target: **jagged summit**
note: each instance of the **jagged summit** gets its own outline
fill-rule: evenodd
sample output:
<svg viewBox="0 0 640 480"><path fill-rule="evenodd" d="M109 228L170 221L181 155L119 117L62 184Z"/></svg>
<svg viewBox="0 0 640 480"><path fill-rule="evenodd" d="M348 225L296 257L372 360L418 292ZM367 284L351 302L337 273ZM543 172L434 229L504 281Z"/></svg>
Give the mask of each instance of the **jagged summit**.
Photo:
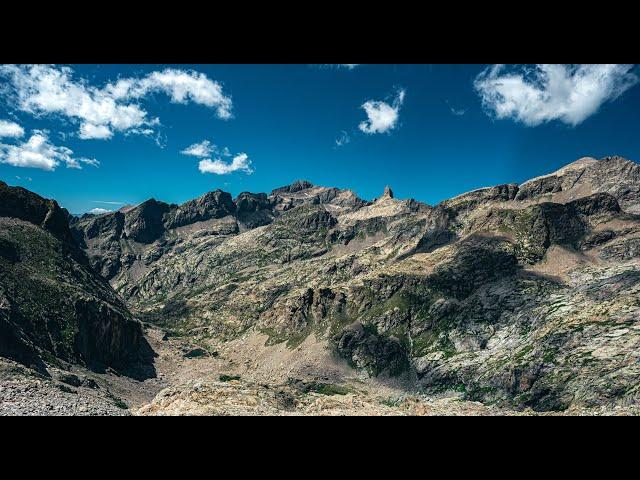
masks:
<svg viewBox="0 0 640 480"><path fill-rule="evenodd" d="M308 189L313 188L314 185L310 182L306 180L298 180L287 186L280 187L272 190L271 195L274 195L284 193L296 193Z"/></svg>
<svg viewBox="0 0 640 480"><path fill-rule="evenodd" d="M0 182L0 217L11 217L20 219L42 227L50 232L63 241L69 241L71 238L66 211L59 207L55 200L46 199L32 192L21 187L12 187L1 181Z"/></svg>
<svg viewBox="0 0 640 480"><path fill-rule="evenodd" d="M384 190L382 198L394 198L394 195L392 189L387 185Z"/></svg>

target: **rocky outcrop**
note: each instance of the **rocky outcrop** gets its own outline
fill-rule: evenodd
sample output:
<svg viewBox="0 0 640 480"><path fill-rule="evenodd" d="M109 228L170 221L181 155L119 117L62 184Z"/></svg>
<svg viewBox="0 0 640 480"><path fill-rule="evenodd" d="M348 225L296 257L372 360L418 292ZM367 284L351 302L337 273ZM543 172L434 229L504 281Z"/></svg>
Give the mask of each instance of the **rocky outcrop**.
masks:
<svg viewBox="0 0 640 480"><path fill-rule="evenodd" d="M462 216L480 206L483 206L495 202L506 202L512 200L517 196L519 189L517 185L513 184L506 184L488 188L484 188L469 192L443 202L438 206L443 209L453 218Z"/></svg>
<svg viewBox="0 0 640 480"><path fill-rule="evenodd" d="M170 210L170 205L152 199L145 202L131 210L125 216L124 231L124 235L128 238L139 243L148 244L152 243L163 235L165 230L164 217Z"/></svg>
<svg viewBox="0 0 640 480"><path fill-rule="evenodd" d="M385 373L391 376L397 376L408 369L407 351L398 338L391 336L387 337L379 335L372 326L366 326L358 322L341 331L334 339L339 355L348 360L354 367L365 370L375 376Z"/></svg>
<svg viewBox="0 0 640 480"><path fill-rule="evenodd" d="M206 194L198 199L191 201L171 210L164 223L165 229L172 229L183 226L212 219L219 219L236 213L236 204L234 203L230 194L219 189Z"/></svg>
<svg viewBox="0 0 640 480"><path fill-rule="evenodd" d="M274 216L272 210L272 205L266 194L263 193L257 194L242 192L235 200L237 219L248 228L255 228L260 226L269 224L273 220Z"/></svg>
<svg viewBox="0 0 640 480"><path fill-rule="evenodd" d="M517 268L517 259L511 244L499 238L473 236L457 244L450 260L443 262L436 267L433 273L428 277L432 288L454 298L467 298L474 290L503 277L513 275Z"/></svg>

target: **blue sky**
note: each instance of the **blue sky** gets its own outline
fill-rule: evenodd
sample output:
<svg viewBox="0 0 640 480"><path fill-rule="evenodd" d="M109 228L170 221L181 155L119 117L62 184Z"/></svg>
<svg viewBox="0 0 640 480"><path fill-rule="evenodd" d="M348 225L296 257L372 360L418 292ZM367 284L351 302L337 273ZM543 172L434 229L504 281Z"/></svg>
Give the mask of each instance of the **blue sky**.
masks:
<svg viewBox="0 0 640 480"><path fill-rule="evenodd" d="M55 200L75 214L98 208L115 209L153 197L178 204L218 187L231 193L268 191L297 179L307 179L315 184L350 188L367 200L381 194L385 185L390 185L398 198L414 198L431 204L479 187L516 182L550 172L583 156L621 155L636 161L640 158L640 89L637 85L638 67L630 65L546 65L532 66L448 65L128 65L0 66L0 179L12 185L20 185Z"/></svg>

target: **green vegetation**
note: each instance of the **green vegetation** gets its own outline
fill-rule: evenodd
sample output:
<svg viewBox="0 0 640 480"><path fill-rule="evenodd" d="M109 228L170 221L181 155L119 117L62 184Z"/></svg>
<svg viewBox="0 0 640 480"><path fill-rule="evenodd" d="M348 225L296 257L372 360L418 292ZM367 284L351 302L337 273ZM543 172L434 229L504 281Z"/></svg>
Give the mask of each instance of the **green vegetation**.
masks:
<svg viewBox="0 0 640 480"><path fill-rule="evenodd" d="M328 384L323 384L314 390L317 393L328 396L337 395L346 395L353 392L353 390L347 387L338 385Z"/></svg>
<svg viewBox="0 0 640 480"><path fill-rule="evenodd" d="M304 393L317 393L321 395L331 396L336 395L346 395L357 392L354 388L348 385L338 385L333 383L311 382L305 382L294 379L289 379L288 384L298 389Z"/></svg>

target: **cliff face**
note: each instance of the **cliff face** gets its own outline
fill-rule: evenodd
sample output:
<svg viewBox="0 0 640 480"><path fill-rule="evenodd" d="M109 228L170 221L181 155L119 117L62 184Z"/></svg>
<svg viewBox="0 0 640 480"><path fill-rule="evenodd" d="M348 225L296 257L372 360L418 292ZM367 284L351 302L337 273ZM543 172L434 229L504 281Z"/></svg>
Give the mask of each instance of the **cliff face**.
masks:
<svg viewBox="0 0 640 480"><path fill-rule="evenodd" d="M139 323L133 319L127 308L105 280L93 271L85 255L73 242L65 213L54 201L44 199L24 189L9 187L0 181L0 355L4 356L44 371L46 364L75 363L99 370L109 367L124 371L135 365L148 363L150 353Z"/></svg>
<svg viewBox="0 0 640 480"><path fill-rule="evenodd" d="M74 236L83 244L93 266L104 274L136 313L175 332L203 340L228 341L256 331L268 335L268 345L284 343L293 350L312 334L356 370L371 376L402 376L426 393L455 391L469 399L520 408L561 411L569 406L623 405L640 402L640 306L637 301L640 290L640 166L615 156L600 160L580 159L557 172L522 184L503 185L469 192L435 206L394 198L391 188L373 202L364 201L350 191L316 186L301 181L265 194L241 194L234 202L224 192L214 192L182 206L168 206L155 213L153 242L131 237L125 227L137 213L116 213L73 221Z"/></svg>

